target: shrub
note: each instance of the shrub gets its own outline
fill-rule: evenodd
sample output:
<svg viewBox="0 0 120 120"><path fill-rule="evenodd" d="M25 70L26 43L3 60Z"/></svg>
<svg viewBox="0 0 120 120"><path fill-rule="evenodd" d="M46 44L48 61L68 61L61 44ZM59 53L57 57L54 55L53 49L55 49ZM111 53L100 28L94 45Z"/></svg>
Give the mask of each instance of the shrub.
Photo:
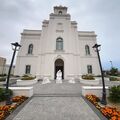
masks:
<svg viewBox="0 0 120 120"><path fill-rule="evenodd" d="M6 96L5 93L6 93L5 88L0 88L0 101L2 101L6 100ZM8 93L11 97L13 94L12 90L8 89Z"/></svg>
<svg viewBox="0 0 120 120"><path fill-rule="evenodd" d="M6 81L6 77L0 77L0 82Z"/></svg>
<svg viewBox="0 0 120 120"><path fill-rule="evenodd" d="M25 77L21 78L21 80L32 80L36 78L37 77Z"/></svg>
<svg viewBox="0 0 120 120"><path fill-rule="evenodd" d="M32 80L36 78L37 77L22 77L21 80Z"/></svg>
<svg viewBox="0 0 120 120"><path fill-rule="evenodd" d="M118 74L118 69L113 67L112 67L110 71L110 75L115 76L119 75Z"/></svg>
<svg viewBox="0 0 120 120"><path fill-rule="evenodd" d="M24 74L21 79L22 80L32 80L36 78L36 76L32 76L31 74Z"/></svg>
<svg viewBox="0 0 120 120"><path fill-rule="evenodd" d="M111 102L115 102L116 104L116 102L120 103L120 85L116 86L112 86L109 90L109 99Z"/></svg>
<svg viewBox="0 0 120 120"><path fill-rule="evenodd" d="M110 81L119 81L119 79L115 77L110 77Z"/></svg>
<svg viewBox="0 0 120 120"><path fill-rule="evenodd" d="M88 75L82 75L82 79L91 80L95 80L94 76L92 75L86 74Z"/></svg>

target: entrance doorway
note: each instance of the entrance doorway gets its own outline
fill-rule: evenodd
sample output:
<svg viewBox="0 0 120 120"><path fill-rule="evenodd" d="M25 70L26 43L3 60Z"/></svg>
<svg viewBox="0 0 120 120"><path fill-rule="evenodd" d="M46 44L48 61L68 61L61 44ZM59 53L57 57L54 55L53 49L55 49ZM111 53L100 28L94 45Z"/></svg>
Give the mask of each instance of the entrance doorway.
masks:
<svg viewBox="0 0 120 120"><path fill-rule="evenodd" d="M56 74L58 70L61 70L62 74L62 79L64 79L64 61L62 59L58 59L55 61L55 64L54 67L55 65L54 72L55 70L54 75L54 79L56 79Z"/></svg>

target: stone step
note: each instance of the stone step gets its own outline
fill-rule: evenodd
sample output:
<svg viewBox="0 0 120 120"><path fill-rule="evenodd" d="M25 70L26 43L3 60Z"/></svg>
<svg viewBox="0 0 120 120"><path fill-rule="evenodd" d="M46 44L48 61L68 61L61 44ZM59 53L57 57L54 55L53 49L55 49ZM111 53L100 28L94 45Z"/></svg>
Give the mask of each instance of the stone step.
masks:
<svg viewBox="0 0 120 120"><path fill-rule="evenodd" d="M80 93L76 94L77 93L73 94L70 94L66 93L62 94L58 93L57 94L53 93L54 94L51 93L49 94L34 94L33 97L81 97L81 94Z"/></svg>

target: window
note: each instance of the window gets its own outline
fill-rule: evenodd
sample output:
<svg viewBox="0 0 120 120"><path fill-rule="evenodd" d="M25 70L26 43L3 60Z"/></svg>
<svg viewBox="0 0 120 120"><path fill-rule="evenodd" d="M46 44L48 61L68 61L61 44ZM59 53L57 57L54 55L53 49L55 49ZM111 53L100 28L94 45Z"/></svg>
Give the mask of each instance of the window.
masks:
<svg viewBox="0 0 120 120"><path fill-rule="evenodd" d="M31 66L30 65L26 65L25 72L25 74L30 74Z"/></svg>
<svg viewBox="0 0 120 120"><path fill-rule="evenodd" d="M86 55L90 55L90 49L88 45L85 46Z"/></svg>
<svg viewBox="0 0 120 120"><path fill-rule="evenodd" d="M56 50L63 50L63 39L61 38L57 38L56 43Z"/></svg>
<svg viewBox="0 0 120 120"><path fill-rule="evenodd" d="M92 74L92 65L87 65L87 68L88 74Z"/></svg>
<svg viewBox="0 0 120 120"><path fill-rule="evenodd" d="M28 48L28 54L32 54L33 52L33 44L30 44Z"/></svg>

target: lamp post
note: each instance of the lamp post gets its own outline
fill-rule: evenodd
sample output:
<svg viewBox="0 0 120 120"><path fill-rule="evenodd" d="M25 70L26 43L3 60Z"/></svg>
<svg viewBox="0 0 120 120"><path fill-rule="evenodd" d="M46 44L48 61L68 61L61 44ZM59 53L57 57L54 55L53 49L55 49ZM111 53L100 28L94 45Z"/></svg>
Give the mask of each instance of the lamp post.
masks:
<svg viewBox="0 0 120 120"><path fill-rule="evenodd" d="M108 104L107 103L106 98L106 91L105 87L104 74L103 73L101 61L99 53L100 49L99 49L101 45L95 44L92 48L96 49L95 50L96 53L97 51L97 54L99 62L100 70L101 70L102 82L103 87L102 92L102 98L101 103L104 105Z"/></svg>
<svg viewBox="0 0 120 120"><path fill-rule="evenodd" d="M113 68L113 64L112 61L108 61L111 63L111 68Z"/></svg>
<svg viewBox="0 0 120 120"><path fill-rule="evenodd" d="M20 49L21 45L17 42L13 43L11 43L13 51L14 51L13 54L11 62L8 73L6 85L6 91L5 89L6 95L6 105L10 105L12 102L10 100L10 96L8 90L9 84L9 80L12 67L15 56L17 50L18 51Z"/></svg>

